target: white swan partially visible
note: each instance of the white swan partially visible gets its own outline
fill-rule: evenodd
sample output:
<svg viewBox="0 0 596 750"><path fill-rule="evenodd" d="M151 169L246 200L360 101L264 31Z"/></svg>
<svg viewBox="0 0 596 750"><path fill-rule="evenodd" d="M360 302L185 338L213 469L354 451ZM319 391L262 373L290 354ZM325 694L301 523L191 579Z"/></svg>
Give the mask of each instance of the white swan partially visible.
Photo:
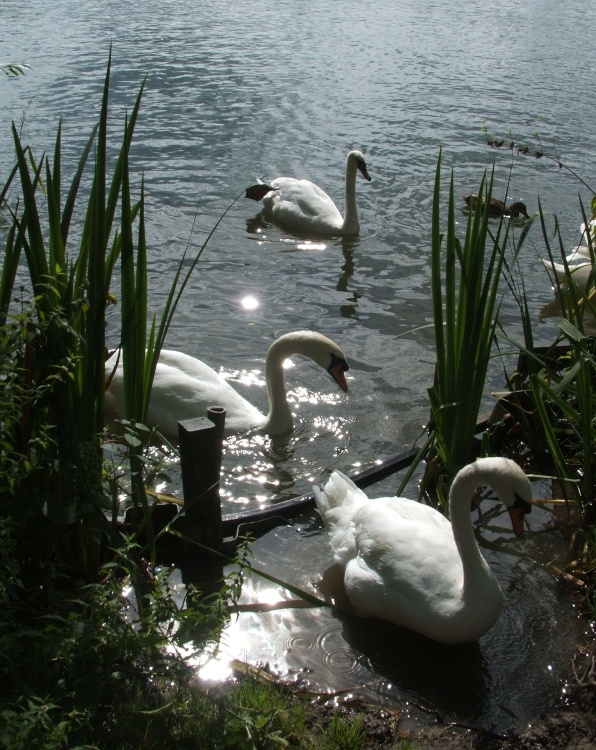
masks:
<svg viewBox="0 0 596 750"><path fill-rule="evenodd" d="M594 276L596 276L596 264L592 263L593 258L589 245L580 245L575 247L566 255L566 259L573 281L579 286L583 288L587 286L590 275L594 268ZM566 282L567 278L566 271L564 263L553 262L549 259L541 259L546 269L552 273L560 283Z"/></svg>
<svg viewBox="0 0 596 750"><path fill-rule="evenodd" d="M528 479L514 461L504 458L484 458L466 466L456 476L451 487L449 505L451 521L431 507L406 498L390 497L370 500L350 479L335 470L324 488L314 487L315 500L326 527L335 558L344 568L344 583L349 599L359 615L377 617L418 632L437 641L453 644L475 640L489 630L497 620L502 608L503 595L499 584L479 550L472 527L470 503L478 486L490 486L509 510L517 537L523 536L523 516L531 511L531 489Z"/></svg>
<svg viewBox="0 0 596 750"><path fill-rule="evenodd" d="M178 421L198 417L205 417L209 406L220 406L226 408L225 433L230 434L258 427L272 436L289 432L293 427L293 417L286 395L283 372L283 362L296 353L310 358L330 373L344 392L348 390L345 373L349 368L343 352L335 342L320 333L305 330L284 334L269 347L265 362L265 377L269 401L269 412L267 417L236 391L223 377L202 361L178 351L162 350L157 365L150 398L147 421L150 426L158 426L164 435L178 438ZM105 362L106 381L109 385L106 394L106 411L117 418L125 418L123 372L121 363L116 367L117 353Z"/></svg>
<svg viewBox="0 0 596 750"><path fill-rule="evenodd" d="M363 154L359 151L353 150L347 154L345 173L345 215L343 216L327 193L315 184L307 180L300 180L289 177L279 177L267 184L261 183L246 189L246 197L257 201L262 200L265 214L270 216L273 221L287 227L316 234L350 236L358 234L360 229L356 203L356 175L359 170L366 180L371 181Z"/></svg>

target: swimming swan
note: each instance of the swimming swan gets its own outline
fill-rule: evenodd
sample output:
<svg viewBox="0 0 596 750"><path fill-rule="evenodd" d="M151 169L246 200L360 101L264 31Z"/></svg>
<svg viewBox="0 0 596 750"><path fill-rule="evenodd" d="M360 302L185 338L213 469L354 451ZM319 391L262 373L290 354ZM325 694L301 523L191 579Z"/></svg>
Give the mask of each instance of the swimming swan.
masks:
<svg viewBox="0 0 596 750"><path fill-rule="evenodd" d="M350 236L358 234L360 229L356 203L356 174L358 169L367 181L371 181L363 155L360 151L352 150L347 154L345 173L345 217L343 217L333 201L325 191L308 180L300 180L289 177L278 177L268 184L260 183L246 189L246 197L258 201L262 199L265 212L277 223L291 228L318 234Z"/></svg>
<svg viewBox="0 0 596 750"><path fill-rule="evenodd" d="M370 499L347 477L335 470L323 488L313 487L316 503L326 527L335 558L344 568L344 583L349 598L358 615L378 617L418 632L437 641L452 644L472 641L487 632L497 620L502 608L503 595L499 584L479 550L473 531L470 515L472 497L479 486L489 485L509 510L516 535L523 538L523 516L531 511L531 491L529 481L514 461L504 458L483 458L464 467L454 479L449 497L450 521L435 509L410 499L394 497Z"/></svg>
<svg viewBox="0 0 596 750"><path fill-rule="evenodd" d="M269 347L265 362L265 378L269 401L269 412L267 417L236 391L223 377L202 361L178 351L162 350L156 368L150 399L147 422L152 426L158 426L163 434L178 438L178 421L196 417L205 417L208 406L220 406L226 408L225 433L230 434L258 427L269 435L280 435L293 429L293 417L286 396L283 372L283 362L294 354L300 354L310 358L329 372L344 392L349 390L344 373L349 369L343 352L333 341L320 333L305 330L284 334ZM106 380L109 384L106 394L106 411L118 418L125 418L124 403L123 372L121 363L116 369L117 352L105 362Z"/></svg>
<svg viewBox="0 0 596 750"><path fill-rule="evenodd" d="M526 206L523 202L517 201L508 206L504 201L491 197L489 204L489 215L496 217L506 216L516 219L521 215L529 219ZM474 209L478 202L478 194L469 194L461 196L469 208ZM484 206L484 197L481 204Z"/></svg>

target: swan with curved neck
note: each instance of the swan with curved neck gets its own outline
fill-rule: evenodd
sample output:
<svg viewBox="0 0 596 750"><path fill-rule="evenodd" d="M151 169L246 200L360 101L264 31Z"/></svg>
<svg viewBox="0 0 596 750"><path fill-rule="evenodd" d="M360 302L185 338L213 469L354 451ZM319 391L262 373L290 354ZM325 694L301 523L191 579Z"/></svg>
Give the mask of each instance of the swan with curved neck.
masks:
<svg viewBox="0 0 596 750"><path fill-rule="evenodd" d="M307 180L300 180L289 177L279 177L267 184L260 182L246 190L246 197L257 201L262 200L265 214L269 216L277 223L295 229L316 234L349 236L357 235L360 229L356 201L356 178L358 170L367 181L371 181L363 154L359 151L353 150L347 154L345 172L345 215L343 216L327 193L315 184Z"/></svg>
<svg viewBox="0 0 596 750"><path fill-rule="evenodd" d="M157 364L150 398L147 422L152 426L157 426L167 436L178 437L178 421L198 417L205 417L208 406L220 406L226 409L225 433L229 434L257 428L272 436L292 431L293 418L286 394L283 372L283 362L295 353L306 356L328 371L344 392L348 390L345 373L349 368L343 352L335 342L320 333L307 330L287 333L276 340L269 348L265 362L265 378L269 402L269 413L265 415L243 397L218 373L202 361L178 351L162 350ZM116 418L125 418L124 400L123 371L115 353L105 364L106 381L108 385L106 396L106 411Z"/></svg>
<svg viewBox="0 0 596 750"><path fill-rule="evenodd" d="M503 595L499 584L479 549L474 534L470 515L471 503L475 490L481 486L490 486L509 510L516 536L523 537L523 518L531 509L531 489L527 477L513 460L502 458L484 458L464 467L454 479L449 496L450 521L433 508L405 498L388 497L370 500L351 480L335 470L323 488L313 487L317 506L325 524L336 561L344 568L344 584L351 603L359 615L377 617L418 632L437 641L453 644L472 641L486 633L496 622L502 609Z"/></svg>

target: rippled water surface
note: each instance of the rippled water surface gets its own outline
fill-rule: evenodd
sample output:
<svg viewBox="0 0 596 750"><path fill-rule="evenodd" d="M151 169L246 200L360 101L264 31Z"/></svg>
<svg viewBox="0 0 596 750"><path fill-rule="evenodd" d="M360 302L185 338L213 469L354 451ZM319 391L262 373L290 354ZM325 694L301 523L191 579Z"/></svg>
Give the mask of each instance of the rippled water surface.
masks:
<svg viewBox="0 0 596 750"><path fill-rule="evenodd" d="M343 206L343 164L348 148L363 149L373 182L357 181L362 234L358 239L309 244L273 226L256 229L257 204L238 198L209 242L184 297L166 343L216 365L258 406L267 410L262 368L268 345L280 333L297 328L317 328L337 341L350 360L349 394L343 395L313 363L296 358L286 377L299 427L289 439L242 436L227 443L224 458L224 510L261 506L302 493L336 467L350 473L411 446L429 415L426 394L433 372L429 264L430 211L435 165L442 146L445 172L454 167L457 193L472 192L494 159L496 195L524 200L531 212L541 205L558 214L567 244L577 244L581 219L577 194L590 198L579 182L552 161L487 147L483 127L554 155L590 183L596 167L594 141L596 65L580 39L596 19L593 4L506 0L489 9L482 0L419 3L406 0L237 2L148 0L144 2L3 0L0 11L3 62L24 62L32 67L25 77L0 80L0 171L5 176L12 163L11 119L37 154L52 150L57 121L62 117L65 176L71 173L98 113L110 42L113 48L111 119L115 143L144 75L148 77L131 158L137 191L145 176L152 307L159 313L182 252L196 253L219 217L255 178L284 174L314 179ZM507 585L508 616L475 649L465 650L467 688L484 706L507 705L507 681L521 680L519 668L509 671L508 655L521 624L514 614L531 588L537 600L567 611L531 542L515 548L508 541L490 553L492 563L514 573ZM292 657L321 643L328 675L349 672L343 684L354 680L353 667L374 671L379 661L362 622L310 611L267 615L288 628L286 651ZM316 583L328 563L324 539L316 522L278 532L257 547L257 556L298 559L302 578ZM551 341L557 320L540 316L551 298L550 282L539 262L542 243L536 226L520 260L539 344ZM556 663L545 655L545 611L541 604L534 614L523 612L523 651L529 674L545 673L534 705L541 706L558 693L558 677L544 671ZM511 334L520 335L516 305L505 293L502 320ZM406 688L378 687L379 694L423 695L412 683ZM489 386L500 389L503 371L495 361ZM108 327L112 342L117 340L118 310ZM556 634L569 629L565 614L552 627ZM492 708L475 712L490 724ZM377 644L396 636L381 629ZM570 645L558 665L567 665Z"/></svg>

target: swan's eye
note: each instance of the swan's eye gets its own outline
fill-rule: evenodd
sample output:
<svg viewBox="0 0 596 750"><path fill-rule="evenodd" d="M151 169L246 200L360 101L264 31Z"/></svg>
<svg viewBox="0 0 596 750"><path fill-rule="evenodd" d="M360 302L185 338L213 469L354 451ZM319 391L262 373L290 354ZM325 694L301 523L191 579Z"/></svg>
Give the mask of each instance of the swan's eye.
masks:
<svg viewBox="0 0 596 750"><path fill-rule="evenodd" d="M514 493L516 498L514 504L510 507L522 509L525 514L530 513L532 509L532 505L525 500L519 495L516 493Z"/></svg>
<svg viewBox="0 0 596 750"><path fill-rule="evenodd" d="M344 374L349 368L349 367L345 359L336 355L331 352L331 364L328 370L329 373L344 392L348 392L348 385L346 380Z"/></svg>
<svg viewBox="0 0 596 750"><path fill-rule="evenodd" d="M331 359L331 364L329 370L334 369L340 369L340 371L345 372L349 370L349 366L346 360L342 357L338 356L332 352L330 353Z"/></svg>

